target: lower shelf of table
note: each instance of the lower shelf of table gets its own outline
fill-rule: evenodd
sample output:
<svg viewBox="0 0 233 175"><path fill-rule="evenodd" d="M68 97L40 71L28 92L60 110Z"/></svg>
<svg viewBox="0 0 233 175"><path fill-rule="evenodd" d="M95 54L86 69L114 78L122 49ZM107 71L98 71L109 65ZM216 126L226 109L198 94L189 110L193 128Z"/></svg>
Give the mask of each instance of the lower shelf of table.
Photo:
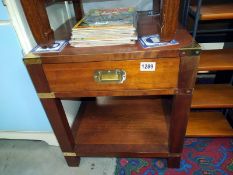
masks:
<svg viewBox="0 0 233 175"><path fill-rule="evenodd" d="M229 123L228 122L225 117L221 112L203 112L197 111L199 112L191 112L189 118L186 134L187 137L233 137L233 130Z"/></svg>
<svg viewBox="0 0 233 175"><path fill-rule="evenodd" d="M162 100L158 98L150 97L97 97L99 98L83 102L80 113L73 127L73 132L75 137L76 147L76 151L79 156L109 156L146 157L168 157L168 124L166 111Z"/></svg>

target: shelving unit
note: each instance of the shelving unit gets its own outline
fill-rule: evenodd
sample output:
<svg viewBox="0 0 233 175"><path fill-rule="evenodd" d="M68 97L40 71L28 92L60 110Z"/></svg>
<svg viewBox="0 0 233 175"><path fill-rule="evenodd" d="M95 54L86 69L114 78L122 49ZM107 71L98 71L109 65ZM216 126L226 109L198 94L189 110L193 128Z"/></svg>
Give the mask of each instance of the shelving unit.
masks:
<svg viewBox="0 0 233 175"><path fill-rule="evenodd" d="M182 23L185 27L189 26L190 30L191 34L192 32L193 37L199 40L205 41L206 38L202 39L201 38L205 33L207 37L208 36L217 36L220 38L226 35L232 36L233 29L228 27L231 26L230 21L233 20L233 2L230 0L224 0L220 1L216 0L195 0L197 1L191 0L184 0L182 18ZM216 39L216 42L219 42L219 39ZM198 37L196 37L198 33L199 34ZM210 26L206 25L208 23ZM198 25L201 24L200 26Z"/></svg>
<svg viewBox="0 0 233 175"><path fill-rule="evenodd" d="M192 38L186 30L178 27L178 14L179 0L163 0L160 14L148 16L146 12L138 16L138 32L139 36L159 33L163 41L174 39L178 41L178 45L157 48L143 49L138 42L132 45L124 45L103 47L81 48L75 48L68 45L59 53L30 53L24 57L24 61L46 113L55 133L65 158L69 166L79 166L80 156L149 157L165 157L168 161L168 167L173 168L179 167L192 96L192 91L195 81L200 51L200 47L194 43ZM23 8L33 34L38 44L44 47L48 47L57 39L67 39L70 35L69 25L65 24L56 31L51 29L43 0L21 0ZM72 129L68 124L61 102L62 99L76 99L81 98L82 104ZM157 66L154 71L142 71L139 65L152 63ZM80 11L81 1L75 0L75 9Z"/></svg>
<svg viewBox="0 0 233 175"><path fill-rule="evenodd" d="M191 137L233 137L233 130L230 125L221 111L221 109L233 108L233 86L230 84L197 84L195 87L191 106L192 110L190 114L189 119L186 136ZM208 23L216 21L221 22L233 19L233 5L232 1L227 0L221 1L205 1L199 0L194 2L194 1L185 0L184 8L183 13L183 19L182 23L186 26L189 13L194 18L193 27L193 37L195 38L197 32L211 34L209 33L231 32L233 29L229 28L225 29L213 29L213 27L205 26L204 31L203 29L198 31L198 25L200 21ZM223 49L221 50L215 50L203 51L200 57L200 61L198 67L198 71L212 72L225 71L233 71L233 49Z"/></svg>
<svg viewBox="0 0 233 175"><path fill-rule="evenodd" d="M233 86L230 84L197 84L194 90L191 108L194 109L190 114L189 119L186 135L188 137L233 137L233 130L223 114L219 109L228 108L233 108ZM218 50L205 51L201 54L200 61L198 68L199 71L212 71L225 70L223 71L233 70L233 49L224 49Z"/></svg>

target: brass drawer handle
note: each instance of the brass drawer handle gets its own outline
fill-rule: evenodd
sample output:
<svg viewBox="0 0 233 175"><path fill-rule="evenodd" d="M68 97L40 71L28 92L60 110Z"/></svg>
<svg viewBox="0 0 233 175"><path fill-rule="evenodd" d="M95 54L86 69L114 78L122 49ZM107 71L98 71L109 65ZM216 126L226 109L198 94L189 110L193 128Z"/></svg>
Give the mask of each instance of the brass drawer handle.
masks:
<svg viewBox="0 0 233 175"><path fill-rule="evenodd" d="M99 83L114 83L119 84L123 83L126 79L126 72L124 70L116 69L114 70L99 70L95 71L94 76L94 80Z"/></svg>

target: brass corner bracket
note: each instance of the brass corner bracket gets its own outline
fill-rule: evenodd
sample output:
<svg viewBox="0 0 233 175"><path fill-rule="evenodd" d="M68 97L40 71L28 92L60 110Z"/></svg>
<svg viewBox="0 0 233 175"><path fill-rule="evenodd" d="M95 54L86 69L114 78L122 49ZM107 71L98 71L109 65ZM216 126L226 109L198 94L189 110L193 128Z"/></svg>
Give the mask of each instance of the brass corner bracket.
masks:
<svg viewBox="0 0 233 175"><path fill-rule="evenodd" d="M181 48L180 49L180 55L183 56L199 56L201 52L201 50L202 50L200 45L196 42L194 41L195 42L191 42L193 43L185 47Z"/></svg>
<svg viewBox="0 0 233 175"><path fill-rule="evenodd" d="M63 152L63 155L66 157L76 157L78 155L76 153L72 152Z"/></svg>
<svg viewBox="0 0 233 175"><path fill-rule="evenodd" d="M41 64L42 62L40 56L32 53L31 52L29 53L28 54L24 56L23 60L26 65L35 64Z"/></svg>
<svg viewBox="0 0 233 175"><path fill-rule="evenodd" d="M54 93L52 92L50 93L37 93L38 97L41 99L47 99L56 98Z"/></svg>

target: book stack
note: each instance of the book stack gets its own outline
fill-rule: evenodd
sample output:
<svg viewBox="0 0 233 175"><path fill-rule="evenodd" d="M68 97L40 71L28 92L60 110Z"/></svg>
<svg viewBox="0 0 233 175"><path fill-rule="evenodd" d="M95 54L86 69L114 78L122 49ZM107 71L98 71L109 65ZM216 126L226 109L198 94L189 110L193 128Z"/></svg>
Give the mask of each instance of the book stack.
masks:
<svg viewBox="0 0 233 175"><path fill-rule="evenodd" d="M137 39L136 24L136 12L134 8L115 8L113 9L96 9L90 10L88 14L74 26L72 30L72 34L70 42L70 45L74 47L83 47L106 46L118 45L129 44L134 44Z"/></svg>

